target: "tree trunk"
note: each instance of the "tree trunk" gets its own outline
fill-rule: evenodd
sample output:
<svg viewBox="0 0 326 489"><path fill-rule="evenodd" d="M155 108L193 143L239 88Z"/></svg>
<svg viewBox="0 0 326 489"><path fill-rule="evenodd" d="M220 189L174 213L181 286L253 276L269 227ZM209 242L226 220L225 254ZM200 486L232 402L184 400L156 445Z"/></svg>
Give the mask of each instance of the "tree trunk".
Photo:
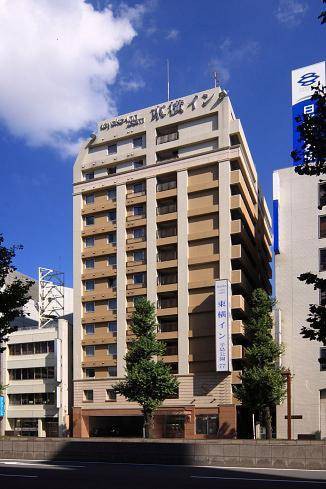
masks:
<svg viewBox="0 0 326 489"><path fill-rule="evenodd" d="M272 440L272 422L271 418L270 407L268 406L267 405L264 409L264 422L266 430L266 439L270 440L271 438Z"/></svg>
<svg viewBox="0 0 326 489"><path fill-rule="evenodd" d="M153 438L154 432L154 413L151 411L144 411L144 437L147 438Z"/></svg>

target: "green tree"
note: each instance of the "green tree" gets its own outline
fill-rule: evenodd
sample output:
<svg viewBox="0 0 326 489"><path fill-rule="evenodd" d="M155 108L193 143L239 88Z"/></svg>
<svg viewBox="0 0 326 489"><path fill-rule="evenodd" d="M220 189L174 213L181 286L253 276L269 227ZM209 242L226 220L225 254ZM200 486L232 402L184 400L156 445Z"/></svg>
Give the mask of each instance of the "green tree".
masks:
<svg viewBox="0 0 326 489"><path fill-rule="evenodd" d="M309 314L306 320L307 325L302 326L301 331L301 335L305 338L312 340L316 340L323 343L326 347L326 305L320 305L310 304L309 309ZM320 278L316 275L309 272L301 274L298 278L299 280L304 282L308 285L313 285L314 289L322 292L326 292L326 279Z"/></svg>
<svg viewBox="0 0 326 489"><path fill-rule="evenodd" d="M320 18L321 24L326 24L326 10L322 11L321 13L318 17L319 20ZM322 0L322 1L325 5L326 1L326 0Z"/></svg>
<svg viewBox="0 0 326 489"><path fill-rule="evenodd" d="M290 153L294 163L298 163L294 170L300 175L314 175L318 176L322 174L326 174L326 104L325 102L326 88L319 85L312 87L313 92L312 99L315 103L315 109L314 114L304 114L295 118L298 123L297 130L299 133L299 141L301 146L298 150L294 150Z"/></svg>
<svg viewBox="0 0 326 489"><path fill-rule="evenodd" d="M244 367L241 376L242 383L236 386L234 391L235 395L250 412L256 413L266 429L266 435L269 440L272 436L271 413L271 408L280 403L283 399L285 395L285 385L286 381L283 368L277 365L277 361L283 350L274 340L272 334L273 323L272 314L274 302L263 289L256 289L252 294L248 318L245 323L245 331L250 345L246 350L244 361Z"/></svg>
<svg viewBox="0 0 326 489"><path fill-rule="evenodd" d="M144 432L146 439L153 436L154 415L157 408L162 404L165 399L177 394L178 390L178 382L171 372L171 368L160 359L165 353L165 345L156 339L157 325L154 304L145 299L139 299L135 304L135 310L132 318L131 331L136 337L131 343L125 358L126 362L126 378L114 386L115 391L125 397L131 402L136 402L140 404L142 408L144 419Z"/></svg>
<svg viewBox="0 0 326 489"><path fill-rule="evenodd" d="M5 351L5 343L8 341L10 333L16 329L12 326L12 321L16 318L24 314L22 307L27 303L30 298L28 292L33 282L29 280L24 281L17 278L11 281L6 282L9 273L15 271L16 269L13 264L13 260L16 255L16 251L23 248L20 246L13 246L9 248L4 246L4 239L2 234L0 234L0 352Z"/></svg>

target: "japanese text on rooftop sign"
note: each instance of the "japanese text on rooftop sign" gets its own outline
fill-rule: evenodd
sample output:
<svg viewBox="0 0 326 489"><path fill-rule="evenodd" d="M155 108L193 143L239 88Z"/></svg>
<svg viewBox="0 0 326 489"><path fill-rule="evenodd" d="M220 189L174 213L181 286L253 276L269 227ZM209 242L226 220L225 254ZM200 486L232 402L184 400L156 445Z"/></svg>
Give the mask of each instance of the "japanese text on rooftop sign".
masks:
<svg viewBox="0 0 326 489"><path fill-rule="evenodd" d="M227 372L231 371L231 323L232 319L231 310L231 283L227 280L217 280L215 283L215 321L216 343L216 372Z"/></svg>

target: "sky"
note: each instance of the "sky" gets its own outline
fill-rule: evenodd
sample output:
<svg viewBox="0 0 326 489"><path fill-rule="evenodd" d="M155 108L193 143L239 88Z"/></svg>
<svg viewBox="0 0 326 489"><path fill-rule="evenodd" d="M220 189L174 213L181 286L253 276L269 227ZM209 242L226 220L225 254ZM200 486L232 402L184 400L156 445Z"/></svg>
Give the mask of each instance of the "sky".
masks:
<svg viewBox="0 0 326 489"><path fill-rule="evenodd" d="M22 244L24 248L16 253L15 264L21 272L36 278L38 265L65 271L66 286L72 286L72 168L81 141L95 131L97 121L166 101L166 59L170 61L170 89L172 99L213 87L213 71L217 70L221 87L227 90L237 117L241 120L257 169L261 185L271 209L273 170L291 165L291 70L325 60L325 28L317 18L323 8L321 0L151 0L122 2L101 0L0 0L0 231L4 236L6 245Z"/></svg>

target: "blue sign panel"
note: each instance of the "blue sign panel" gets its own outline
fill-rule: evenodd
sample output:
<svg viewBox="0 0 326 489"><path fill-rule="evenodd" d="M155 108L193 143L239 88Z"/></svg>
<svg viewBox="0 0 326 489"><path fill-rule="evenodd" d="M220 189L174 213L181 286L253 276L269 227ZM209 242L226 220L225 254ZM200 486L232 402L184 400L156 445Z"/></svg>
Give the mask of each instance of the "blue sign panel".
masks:
<svg viewBox="0 0 326 489"><path fill-rule="evenodd" d="M3 417L5 414L5 400L4 396L0 395L0 417Z"/></svg>

